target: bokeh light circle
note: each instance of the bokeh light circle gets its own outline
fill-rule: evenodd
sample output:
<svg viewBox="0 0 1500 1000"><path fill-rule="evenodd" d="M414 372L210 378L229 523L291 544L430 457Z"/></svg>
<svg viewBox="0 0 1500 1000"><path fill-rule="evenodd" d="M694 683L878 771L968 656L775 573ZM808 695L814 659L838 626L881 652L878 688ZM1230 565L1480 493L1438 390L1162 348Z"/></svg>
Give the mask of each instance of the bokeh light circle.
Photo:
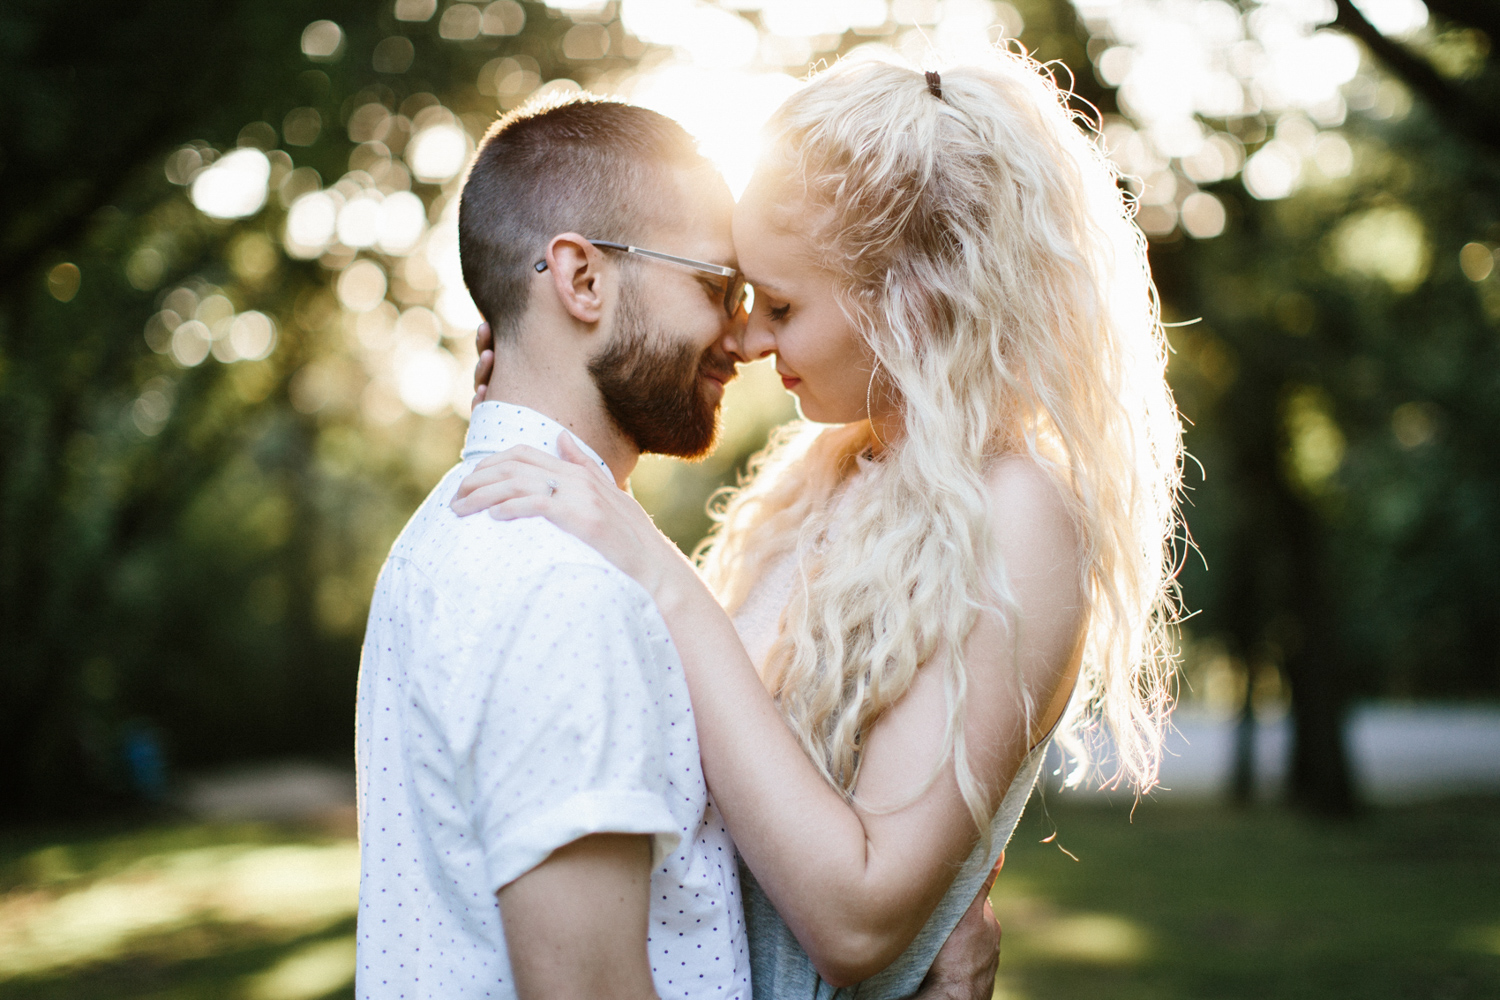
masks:
<svg viewBox="0 0 1500 1000"><path fill-rule="evenodd" d="M338 205L328 192L315 191L301 196L294 201L288 213L285 228L285 241L288 252L295 257L307 258L317 256L334 237L338 215Z"/></svg>
<svg viewBox="0 0 1500 1000"><path fill-rule="evenodd" d="M212 346L212 339L209 329L202 321L190 320L179 325L173 333L170 344L170 351L173 358L181 367L187 368L196 367L206 359Z"/></svg>
<svg viewBox="0 0 1500 1000"><path fill-rule="evenodd" d="M404 352L398 358L397 383L399 396L409 409L426 416L435 416L449 408L455 379L459 377L458 365L452 355L439 346L417 352Z"/></svg>
<svg viewBox="0 0 1500 1000"><path fill-rule="evenodd" d="M338 279L337 292L340 302L348 309L354 312L365 312L375 308L384 298L387 287L387 279L384 271L376 262L367 259L356 261L344 270Z"/></svg>
<svg viewBox="0 0 1500 1000"><path fill-rule="evenodd" d="M1226 224L1226 214L1223 204L1214 195L1204 192L1195 192L1184 199L1180 212L1180 221L1185 231L1191 236L1198 239L1206 239L1216 237L1222 233Z"/></svg>
<svg viewBox="0 0 1500 1000"><path fill-rule="evenodd" d="M268 356L274 348L276 340L276 329L274 321L268 316L258 311L248 311L237 315L230 326L229 340L238 356L245 360L261 360Z"/></svg>
<svg viewBox="0 0 1500 1000"><path fill-rule="evenodd" d="M258 212L266 201L271 170L270 162L265 153L256 148L244 147L229 153L198 174L191 184L190 195L193 204L207 216L223 219L245 218Z"/></svg>
<svg viewBox="0 0 1500 1000"><path fill-rule="evenodd" d="M454 177L464 166L472 150L472 144L466 132L456 124L444 123L427 128L414 137L406 151L406 159L417 179L427 183L442 183Z"/></svg>
<svg viewBox="0 0 1500 1000"><path fill-rule="evenodd" d="M400 191L387 196L382 203L378 242L379 249L388 254L399 255L409 253L420 240L426 229L426 208L420 198L408 191Z"/></svg>

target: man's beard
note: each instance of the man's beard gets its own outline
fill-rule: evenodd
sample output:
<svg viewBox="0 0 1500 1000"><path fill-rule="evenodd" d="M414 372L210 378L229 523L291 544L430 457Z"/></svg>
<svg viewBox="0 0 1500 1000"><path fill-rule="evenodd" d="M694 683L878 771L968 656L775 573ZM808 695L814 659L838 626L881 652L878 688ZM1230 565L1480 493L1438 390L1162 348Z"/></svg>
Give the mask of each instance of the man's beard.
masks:
<svg viewBox="0 0 1500 1000"><path fill-rule="evenodd" d="M699 353L691 344L651 326L633 281L628 279L621 295L615 340L588 362L588 369L611 417L640 452L669 455L689 459L702 459L714 449L720 433L719 404L705 383L704 373L726 382L734 375L733 362L712 347Z"/></svg>

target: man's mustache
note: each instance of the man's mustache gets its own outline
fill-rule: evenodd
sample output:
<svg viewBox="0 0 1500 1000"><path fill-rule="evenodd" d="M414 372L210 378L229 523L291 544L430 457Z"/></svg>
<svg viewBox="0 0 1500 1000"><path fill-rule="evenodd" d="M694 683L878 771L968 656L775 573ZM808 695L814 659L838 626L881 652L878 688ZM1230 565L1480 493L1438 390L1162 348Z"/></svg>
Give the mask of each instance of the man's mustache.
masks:
<svg viewBox="0 0 1500 1000"><path fill-rule="evenodd" d="M700 366L700 374L706 375L726 384L737 376L737 368L733 360L726 357L721 359L712 359L706 358Z"/></svg>

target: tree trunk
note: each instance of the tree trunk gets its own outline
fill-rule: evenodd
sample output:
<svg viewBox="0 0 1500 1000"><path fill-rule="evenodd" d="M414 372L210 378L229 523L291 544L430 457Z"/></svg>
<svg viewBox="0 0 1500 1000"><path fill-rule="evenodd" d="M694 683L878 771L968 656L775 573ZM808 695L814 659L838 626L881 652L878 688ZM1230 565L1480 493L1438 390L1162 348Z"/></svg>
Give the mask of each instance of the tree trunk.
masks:
<svg viewBox="0 0 1500 1000"><path fill-rule="evenodd" d="M1331 598L1326 567L1328 529L1310 500L1289 484L1281 456L1286 444L1279 414L1285 373L1245 350L1240 378L1224 410L1235 454L1232 464L1240 471L1235 559L1230 569L1235 577L1227 588L1228 629L1248 665L1257 649L1270 642L1282 650L1282 665L1291 690L1293 736L1287 780L1287 799L1297 808L1320 815L1347 816L1357 809L1343 730L1349 688L1340 646L1336 602ZM1240 766L1252 767L1254 722L1248 689L1236 748L1240 753L1231 788L1237 802L1253 796L1253 769L1241 776Z"/></svg>
<svg viewBox="0 0 1500 1000"><path fill-rule="evenodd" d="M1287 598L1299 631L1285 646L1284 668L1291 687L1294 728L1287 787L1288 799L1295 807L1322 816L1347 817L1357 811L1345 736L1345 723L1349 698L1343 660L1340 654L1333 604L1326 589L1324 530L1304 501L1282 489L1279 517L1287 538L1290 560Z"/></svg>
<svg viewBox="0 0 1500 1000"><path fill-rule="evenodd" d="M1245 693L1236 726L1234 764L1231 781L1231 800L1235 805L1243 807L1253 804L1256 793L1255 755L1256 749L1256 724L1253 702L1253 673L1247 660Z"/></svg>

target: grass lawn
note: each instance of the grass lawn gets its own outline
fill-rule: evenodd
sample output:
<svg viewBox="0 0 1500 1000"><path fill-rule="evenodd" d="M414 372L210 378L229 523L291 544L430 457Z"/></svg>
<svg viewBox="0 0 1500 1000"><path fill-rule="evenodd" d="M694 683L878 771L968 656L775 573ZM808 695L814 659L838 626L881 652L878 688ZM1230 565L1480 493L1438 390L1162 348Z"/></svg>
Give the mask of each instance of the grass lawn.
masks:
<svg viewBox="0 0 1500 1000"><path fill-rule="evenodd" d="M995 898L1006 936L996 997L1006 1000L1202 1000L1326 998L1463 1000L1500 997L1500 800L1481 800L1371 812L1356 823L1325 826L1269 808L1240 814L1217 807L1144 803L1131 821L1128 803L1111 808L1034 803L1011 845ZM348 838L256 825L161 824L0 834L0 999L323 1000L350 996L357 850Z"/></svg>
<svg viewBox="0 0 1500 1000"><path fill-rule="evenodd" d="M293 1000L352 997L359 847L353 839L263 825L166 824L138 828L100 827L0 835L0 998L7 1000Z"/></svg>
<svg viewBox="0 0 1500 1000"><path fill-rule="evenodd" d="M1472 1000L1500 998L1500 801L1484 800L1375 811L1350 824L1321 824L1269 808L1242 813L1214 807L1145 802L1130 816L1128 800L1115 809L1034 802L1010 845L994 898L1005 935L997 997L1008 999L1210 1000L1322 998Z"/></svg>

